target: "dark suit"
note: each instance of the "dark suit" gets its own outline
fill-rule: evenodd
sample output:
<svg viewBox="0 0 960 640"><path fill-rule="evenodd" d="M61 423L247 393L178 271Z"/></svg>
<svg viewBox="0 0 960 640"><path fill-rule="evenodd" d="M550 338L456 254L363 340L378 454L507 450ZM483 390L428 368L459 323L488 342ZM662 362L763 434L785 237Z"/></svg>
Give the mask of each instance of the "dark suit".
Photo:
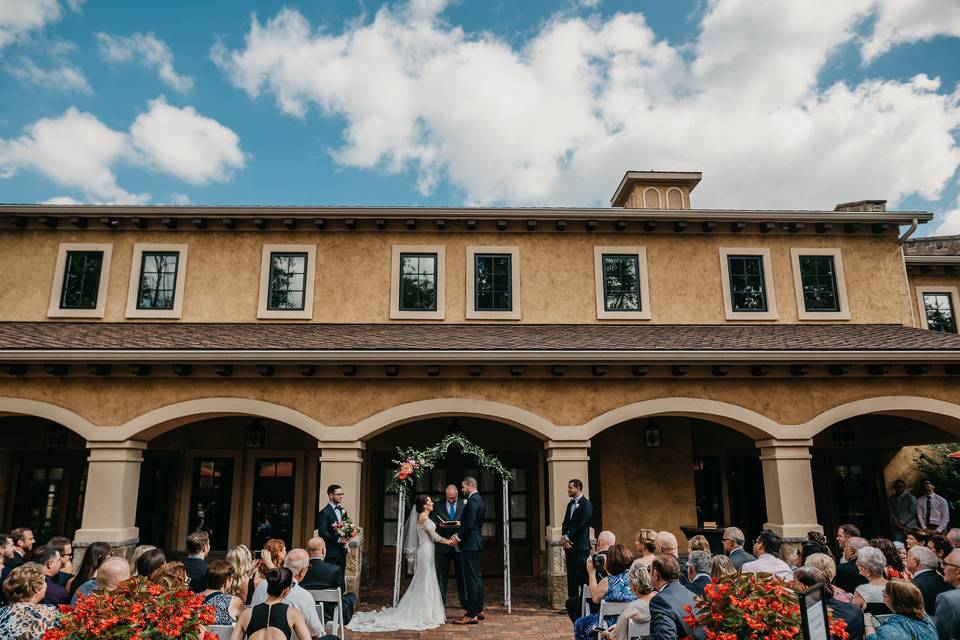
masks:
<svg viewBox="0 0 960 640"><path fill-rule="evenodd" d="M941 576L934 570L927 570L914 576L912 580L913 584L920 590L923 596L924 606L926 613L931 616L935 616L936 602L937 596L941 593L954 589L953 587L945 582Z"/></svg>
<svg viewBox="0 0 960 640"><path fill-rule="evenodd" d="M650 633L645 640L681 640L689 636L702 640L705 636L703 629L692 630L683 620L688 614L684 608L686 605L693 606L695 595L676 580L663 587L658 594L651 599L650 604L651 620Z"/></svg>
<svg viewBox="0 0 960 640"><path fill-rule="evenodd" d="M199 593L206 590L206 580L207 564L204 559L195 557L187 557L183 559L184 568L189 582L190 589L195 593Z"/></svg>
<svg viewBox="0 0 960 640"><path fill-rule="evenodd" d="M340 588L343 605L344 624L349 623L352 617L356 603L356 593L347 593L343 574L336 565L326 562L319 558L310 558L310 567L303 580L298 583L305 590L320 590ZM325 620L331 620L335 605L331 603L324 603Z"/></svg>
<svg viewBox="0 0 960 640"><path fill-rule="evenodd" d="M937 596L936 603L936 609L937 613L935 619L939 640L955 640L960 639L960 590L956 589L952 589Z"/></svg>
<svg viewBox="0 0 960 640"><path fill-rule="evenodd" d="M686 588L692 592L695 596L702 597L704 593L704 589L706 585L711 583L710 577L705 575L701 575L693 581L685 585Z"/></svg>
<svg viewBox="0 0 960 640"><path fill-rule="evenodd" d="M741 547L733 550L728 556L731 563L737 571L741 570L743 564L756 560L756 557Z"/></svg>
<svg viewBox="0 0 960 640"><path fill-rule="evenodd" d="M338 566L345 576L347 545L339 543L340 536L332 526L348 515L343 507L339 520L332 504L327 504L323 509L318 512L316 519L316 529L319 536L326 542L326 553L325 562Z"/></svg>
<svg viewBox="0 0 960 640"><path fill-rule="evenodd" d="M573 499L567 506L561 528L562 534L573 544L570 549L565 550L565 559L568 581L568 598L577 598L581 585L587 584L588 578L586 571L586 560L591 550L589 531L593 513L592 503L582 494L577 501L577 508L572 510Z"/></svg>
<svg viewBox="0 0 960 640"><path fill-rule="evenodd" d="M435 548L435 561L442 602L446 605L446 599L450 564L453 564L458 596L460 607L466 609L466 598L465 594L461 552L452 546L438 544ZM459 520L462 515L464 506L463 501L457 499L453 507L454 510L452 516L449 512L449 504L446 499L434 501L435 505L431 515L437 526L437 534L448 539L461 531L459 527L441 525L440 519L449 520Z"/></svg>
<svg viewBox="0 0 960 640"><path fill-rule="evenodd" d="M476 617L484 608L484 600L482 580L480 565L480 552L482 548L482 537L481 532L485 514L485 506L480 494L475 492L468 497L461 514L461 530L458 536L460 540L459 547L462 554L462 562L464 574L464 582L467 610L465 615L469 617Z"/></svg>
<svg viewBox="0 0 960 640"><path fill-rule="evenodd" d="M853 593L857 586L869 582L860 573L855 561L851 561L837 565L837 572L833 582L838 587L851 594Z"/></svg>
<svg viewBox="0 0 960 640"><path fill-rule="evenodd" d="M865 630L864 615L862 610L854 604L839 601L834 598L829 598L827 602L828 607L831 611L834 618L844 620L847 625L846 630L848 634L847 640L863 640Z"/></svg>

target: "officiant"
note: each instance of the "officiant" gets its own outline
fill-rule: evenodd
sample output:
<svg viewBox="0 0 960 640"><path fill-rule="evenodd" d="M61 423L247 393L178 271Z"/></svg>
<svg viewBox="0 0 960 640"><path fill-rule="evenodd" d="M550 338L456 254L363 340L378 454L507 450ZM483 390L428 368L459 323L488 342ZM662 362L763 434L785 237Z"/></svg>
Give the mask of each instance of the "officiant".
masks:
<svg viewBox="0 0 960 640"><path fill-rule="evenodd" d="M460 607L466 609L466 603L463 570L462 565L462 555L458 547L443 545L437 545L435 555L436 569L442 602L446 605L446 601L449 567L452 561L454 570ZM455 485L451 484L445 488L445 496L443 500L438 500L431 514L437 526L437 533L447 539L460 532L459 522L465 503L459 499L459 490Z"/></svg>

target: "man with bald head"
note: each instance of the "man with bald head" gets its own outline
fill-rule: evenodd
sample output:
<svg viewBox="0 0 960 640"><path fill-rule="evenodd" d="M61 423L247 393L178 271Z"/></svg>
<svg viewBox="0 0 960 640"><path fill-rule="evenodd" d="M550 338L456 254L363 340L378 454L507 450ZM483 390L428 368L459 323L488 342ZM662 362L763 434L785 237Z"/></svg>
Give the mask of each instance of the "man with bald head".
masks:
<svg viewBox="0 0 960 640"><path fill-rule="evenodd" d="M300 586L308 591L340 588L343 605L343 615L345 624L351 621L357 599L356 594L347 592L344 577L338 566L324 561L326 550L326 543L321 537L314 537L307 542L307 551L309 558L309 568L307 574L300 582ZM331 603L325 603L325 619L331 619L335 605Z"/></svg>
<svg viewBox="0 0 960 640"><path fill-rule="evenodd" d="M124 558L110 556L96 570L96 578L88 581L78 587L70 603L75 606L79 597L86 597L96 592L109 592L115 590L120 583L130 578L131 574L129 563Z"/></svg>
<svg viewBox="0 0 960 640"><path fill-rule="evenodd" d="M442 602L446 604L447 589L451 563L453 566L460 608L466 609L466 602L464 578L462 562L462 554L458 546L436 545L435 550L435 564ZM460 527L455 523L459 522L465 503L459 498L460 492L458 487L450 483L445 489L444 499L435 501L433 509L430 514L436 525L438 535L449 539L454 535L460 533Z"/></svg>
<svg viewBox="0 0 960 640"><path fill-rule="evenodd" d="M605 560L607 551L616 543L616 536L612 531L604 530L597 535L596 544L596 554L602 556ZM575 598L568 598L565 604L566 611L572 622L576 622L577 619L583 615L582 608L582 600L579 596ZM604 562L594 564L594 569L598 584L604 578L608 576ZM588 599L588 605L590 608L590 613L599 613L599 605L594 603Z"/></svg>
<svg viewBox="0 0 960 640"><path fill-rule="evenodd" d="M678 579L683 586L689 586L689 581L686 562L679 558L677 537L669 531L662 531L657 534L655 541L657 555L663 554L670 555L677 559L680 573Z"/></svg>
<svg viewBox="0 0 960 640"><path fill-rule="evenodd" d="M284 567L290 570L293 574L293 584L283 603L298 610L303 614L308 628L312 637L319 637L325 634L316 610L316 605L310 593L300 585L310 568L310 558L307 550L296 548L289 551L284 560ZM263 580L254 593L251 604L255 606L264 602L267 596L267 581Z"/></svg>

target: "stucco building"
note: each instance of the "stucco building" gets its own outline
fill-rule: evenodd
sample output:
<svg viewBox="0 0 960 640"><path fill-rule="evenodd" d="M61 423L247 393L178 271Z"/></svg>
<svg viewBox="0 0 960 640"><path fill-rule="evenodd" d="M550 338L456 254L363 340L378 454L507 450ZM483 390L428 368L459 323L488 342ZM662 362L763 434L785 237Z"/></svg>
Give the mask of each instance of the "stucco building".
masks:
<svg viewBox="0 0 960 640"><path fill-rule="evenodd" d="M375 577L392 572L395 501L386 489L396 446L426 446L457 430L502 459L516 475L510 493L513 572L544 577L554 595L565 591L557 542L569 478L581 477L598 509L596 524L628 539L638 527L673 530L702 521L740 525L750 536L767 526L789 537L852 520L875 534L888 530L883 503L890 476L909 466L903 447L954 440L960 432L960 339L956 336L960 254L957 239L907 239L931 213L887 211L882 200L843 204L832 211L701 210L690 205L700 173L627 172L607 208L393 208L2 205L0 219L0 529L28 524L42 537L62 532L82 542L150 543L175 551L197 526L210 530L215 551L279 536L296 546L309 537L325 485L343 484L347 509L365 530L363 574ZM502 554L498 486L481 476L481 490L490 503L484 566L496 574ZM426 479L432 492L472 471L471 461L454 455Z"/></svg>

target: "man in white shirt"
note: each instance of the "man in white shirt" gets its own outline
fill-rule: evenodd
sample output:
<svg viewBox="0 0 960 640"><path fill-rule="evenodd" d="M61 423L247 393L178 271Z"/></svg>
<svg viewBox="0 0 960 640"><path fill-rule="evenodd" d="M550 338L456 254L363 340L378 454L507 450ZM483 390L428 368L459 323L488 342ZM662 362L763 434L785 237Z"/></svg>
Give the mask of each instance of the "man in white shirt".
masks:
<svg viewBox="0 0 960 640"><path fill-rule="evenodd" d="M932 481L925 478L921 483L926 494L917 499L918 519L921 529L935 530L941 533L947 530L949 523L949 505L945 499L935 493L935 487Z"/></svg>
<svg viewBox="0 0 960 640"><path fill-rule="evenodd" d="M308 553L303 549L293 549L287 553L283 565L293 573L293 584L288 595L284 600L284 603L300 611L304 617L311 636L319 637L324 635L324 631L317 613L315 603L310 593L298 585L306 575L310 566ZM254 593L251 604L255 606L264 602L267 595L267 581L263 580Z"/></svg>
<svg viewBox="0 0 960 640"><path fill-rule="evenodd" d="M792 580L793 576L789 566L782 560L778 556L782 542L780 536L769 530L765 530L755 539L753 550L756 560L746 563L742 567L742 573L767 573L775 575L785 581Z"/></svg>

